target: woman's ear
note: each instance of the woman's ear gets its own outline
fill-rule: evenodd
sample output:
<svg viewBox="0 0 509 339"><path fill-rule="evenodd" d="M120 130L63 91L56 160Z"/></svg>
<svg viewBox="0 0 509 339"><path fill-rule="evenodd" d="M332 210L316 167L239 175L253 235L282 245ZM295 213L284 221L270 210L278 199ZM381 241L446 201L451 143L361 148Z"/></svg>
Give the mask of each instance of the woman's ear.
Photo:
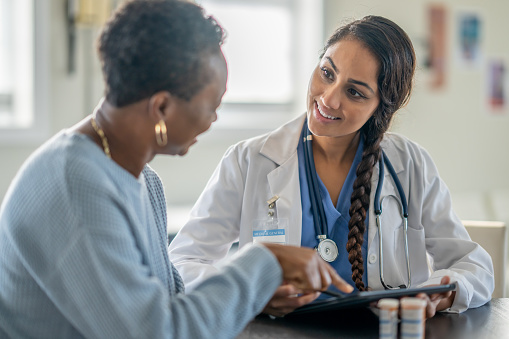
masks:
<svg viewBox="0 0 509 339"><path fill-rule="evenodd" d="M151 96L149 100L148 107L148 112L150 117L156 122L162 120L167 121L173 115L175 99L168 91L160 91Z"/></svg>

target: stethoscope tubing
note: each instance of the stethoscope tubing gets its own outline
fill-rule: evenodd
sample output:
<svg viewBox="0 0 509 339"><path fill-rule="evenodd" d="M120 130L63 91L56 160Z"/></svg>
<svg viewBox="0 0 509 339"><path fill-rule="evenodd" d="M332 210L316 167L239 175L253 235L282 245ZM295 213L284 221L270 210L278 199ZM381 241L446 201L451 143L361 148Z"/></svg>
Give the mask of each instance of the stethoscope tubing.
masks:
<svg viewBox="0 0 509 339"><path fill-rule="evenodd" d="M411 276L408 243L408 203L403 188L395 170L384 151L382 149L379 164L379 179L374 198L374 206L376 219L376 223L379 233L379 259L380 279L382 284L385 289L394 289L411 287ZM396 186L401 200L402 214L404 222L404 237L405 253L408 276L408 284L397 287L393 287L385 283L383 275L383 252L382 248L383 238L381 223L382 203L386 196L380 200L380 197L383 185L386 165ZM301 134L303 141L303 148L305 160L305 168L309 188L311 207L313 215L313 222L316 234L318 239L322 240L327 237L327 224L319 187L313 155L312 144L312 135L308 127L306 119Z"/></svg>
<svg viewBox="0 0 509 339"><path fill-rule="evenodd" d="M308 180L309 191L311 195L311 204L313 215L314 226L317 237L328 234L326 218L321 198L313 155L312 143L308 141L312 141L312 135L307 126L307 119L302 132L305 160L306 175Z"/></svg>
<svg viewBox="0 0 509 339"><path fill-rule="evenodd" d="M382 212L382 206L380 202L380 197L383 185L385 172L384 169L386 165L388 169L400 196L403 210L403 216L408 218L408 206L406 196L403 189L402 185L392 164L389 160L385 152L382 149L382 155L379 161L379 179L374 199L375 214L379 216Z"/></svg>
<svg viewBox="0 0 509 339"><path fill-rule="evenodd" d="M379 179L374 199L374 204L376 219L376 223L379 233L379 261L380 279L381 283L385 289L393 289L406 288L411 286L411 275L408 244L408 203L403 188L395 170L384 151L382 149L382 155L379 162ZM384 169L386 165L396 186L401 200L403 223L405 254L407 270L407 277L408 281L407 285L401 285L397 287L393 287L385 283L385 280L383 274L383 252L382 248L383 240L383 234L381 224L382 204L385 197L380 200L381 191L383 186L384 176Z"/></svg>

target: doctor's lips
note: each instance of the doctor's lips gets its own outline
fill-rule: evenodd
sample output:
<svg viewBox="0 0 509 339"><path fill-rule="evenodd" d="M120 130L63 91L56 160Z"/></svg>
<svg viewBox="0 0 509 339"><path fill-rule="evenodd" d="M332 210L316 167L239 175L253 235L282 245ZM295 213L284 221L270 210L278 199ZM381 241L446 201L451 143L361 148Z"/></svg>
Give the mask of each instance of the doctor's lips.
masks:
<svg viewBox="0 0 509 339"><path fill-rule="evenodd" d="M334 120L341 120L341 118L333 116L328 114L323 111L323 107L322 109L320 106L315 100L315 107L317 111L318 111L321 116L327 119Z"/></svg>

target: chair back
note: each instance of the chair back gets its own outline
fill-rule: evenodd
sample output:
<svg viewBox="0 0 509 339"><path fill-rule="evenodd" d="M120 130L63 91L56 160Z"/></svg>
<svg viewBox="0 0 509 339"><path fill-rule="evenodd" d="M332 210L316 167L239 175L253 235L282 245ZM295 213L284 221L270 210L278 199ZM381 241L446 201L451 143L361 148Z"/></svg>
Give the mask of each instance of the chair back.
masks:
<svg viewBox="0 0 509 339"><path fill-rule="evenodd" d="M505 284L506 272L507 242L507 228L505 222L493 221L482 221L462 220L463 225L465 226L472 240L482 246L490 255L493 262L495 277L495 289L492 296L494 298L500 298L505 297L505 292L506 288Z"/></svg>

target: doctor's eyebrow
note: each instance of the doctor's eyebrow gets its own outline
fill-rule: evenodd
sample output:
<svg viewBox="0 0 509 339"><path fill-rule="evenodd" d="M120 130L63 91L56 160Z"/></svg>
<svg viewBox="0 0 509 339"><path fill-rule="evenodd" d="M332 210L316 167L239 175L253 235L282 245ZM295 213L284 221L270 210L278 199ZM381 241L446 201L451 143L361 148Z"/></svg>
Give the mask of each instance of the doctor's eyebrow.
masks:
<svg viewBox="0 0 509 339"><path fill-rule="evenodd" d="M348 80L349 84L350 83L362 86L366 88L374 94L375 94L374 90L366 83L361 81L350 78ZM330 57L326 56L325 58L328 60L331 65L331 66L336 73L338 73L338 70L332 59Z"/></svg>
<svg viewBox="0 0 509 339"><path fill-rule="evenodd" d="M327 59L336 73L338 73L338 70L336 66L330 57L326 56L325 58Z"/></svg>
<svg viewBox="0 0 509 339"><path fill-rule="evenodd" d="M371 91L374 95L375 93L374 91L367 83L350 78L349 77L348 82L351 83L356 84L364 87Z"/></svg>

